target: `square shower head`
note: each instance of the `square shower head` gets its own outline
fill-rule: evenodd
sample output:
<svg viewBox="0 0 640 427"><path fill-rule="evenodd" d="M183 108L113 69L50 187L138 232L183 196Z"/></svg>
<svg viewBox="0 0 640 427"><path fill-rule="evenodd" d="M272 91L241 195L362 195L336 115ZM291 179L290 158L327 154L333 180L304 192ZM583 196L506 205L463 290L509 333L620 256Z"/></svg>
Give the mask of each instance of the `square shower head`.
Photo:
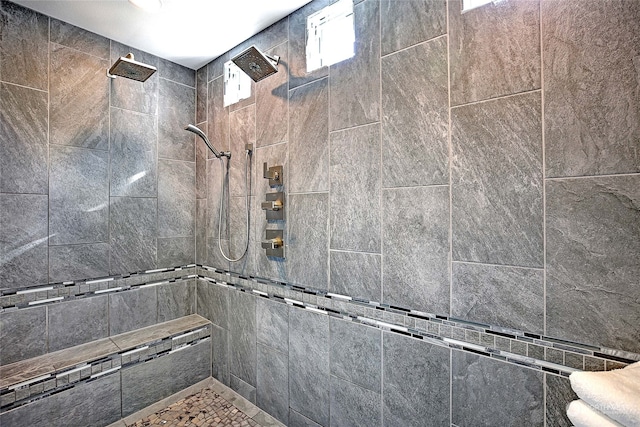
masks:
<svg viewBox="0 0 640 427"><path fill-rule="evenodd" d="M156 67L136 61L135 62L133 54L129 53L127 56L119 58L108 71L109 77L118 76L127 78L142 82L146 81L149 77L157 71Z"/></svg>
<svg viewBox="0 0 640 427"><path fill-rule="evenodd" d="M256 82L270 76L278 71L277 64L278 66L279 57L272 58L258 50L255 46L251 46L230 60L233 62L243 71Z"/></svg>

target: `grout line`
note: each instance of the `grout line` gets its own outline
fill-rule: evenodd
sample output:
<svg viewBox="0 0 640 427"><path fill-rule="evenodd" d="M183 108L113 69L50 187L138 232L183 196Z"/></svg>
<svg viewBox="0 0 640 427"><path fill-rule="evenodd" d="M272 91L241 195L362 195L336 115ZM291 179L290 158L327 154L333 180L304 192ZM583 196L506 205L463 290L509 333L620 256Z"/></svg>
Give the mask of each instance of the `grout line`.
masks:
<svg viewBox="0 0 640 427"><path fill-rule="evenodd" d="M333 134L347 131L364 127L371 126L382 123L378 120L379 121L375 121L363 124L356 125L338 129L332 130L329 131L329 134Z"/></svg>
<svg viewBox="0 0 640 427"><path fill-rule="evenodd" d="M503 99L515 97L532 93L540 92L542 90L539 88L537 89L527 90L520 92L504 95L493 97L486 99L451 106L452 109L490 102Z"/></svg>
<svg viewBox="0 0 640 427"><path fill-rule="evenodd" d="M2 80L2 84L18 87L33 90L39 92L45 93L49 93L49 90L40 89L27 86L9 82ZM48 72L50 75L50 65L48 62ZM49 75L47 81L49 86L49 84L50 76Z"/></svg>
<svg viewBox="0 0 640 427"><path fill-rule="evenodd" d="M392 52L382 55L381 53L381 59L389 57L401 52L403 52L424 44L426 44L444 37L448 37L448 32L438 36L425 40Z"/></svg>
<svg viewBox="0 0 640 427"><path fill-rule="evenodd" d="M171 79L164 77L162 77L158 76L158 80L163 80L174 83L187 88L196 90L196 88L193 86L188 85ZM195 72L197 70L191 70ZM197 80L197 77L196 78Z"/></svg>
<svg viewBox="0 0 640 427"><path fill-rule="evenodd" d="M362 254L367 255L381 255L381 253L379 252L356 251L354 250L334 249L333 249L330 249L331 252L346 253Z"/></svg>
<svg viewBox="0 0 640 427"><path fill-rule="evenodd" d="M424 185L418 185L404 186L382 187L383 190L393 190L412 189L423 188L444 187L448 187L451 185L449 184L428 184Z"/></svg>
<svg viewBox="0 0 640 427"><path fill-rule="evenodd" d="M447 40L447 68L448 90L448 173L449 199L449 258L448 262L449 286L449 315L453 314L453 224L453 188L452 184L453 164L453 151L452 128L451 84L450 35L449 7L452 7L449 2L445 5Z"/></svg>
<svg viewBox="0 0 640 427"><path fill-rule="evenodd" d="M545 177L545 181L559 181L581 179L600 178L604 178L631 177L635 177L640 176L640 172L631 172L629 173L612 174L596 175L575 176L561 177L551 177L549 178ZM543 117L543 125L544 123L544 115ZM544 113L544 107L543 110Z"/></svg>
<svg viewBox="0 0 640 427"><path fill-rule="evenodd" d="M379 183L380 187L379 196L379 223L380 253L380 276L379 281L380 291L379 300L384 302L384 248L385 244L384 233L384 196L384 184L383 179L384 161L383 150L384 144L383 139L384 115L382 73L382 18L381 3L378 4L379 10L379 77L379 104L380 108L379 115L380 149L379 164ZM385 421L382 419L382 423Z"/></svg>
<svg viewBox="0 0 640 427"><path fill-rule="evenodd" d="M47 19L48 40L47 49L47 139L47 211L47 277L47 281L49 281L51 277L51 266L50 247L51 235L50 231L51 227L51 202L50 198L51 190L51 126L51 59L51 19L49 16ZM47 348L48 346L48 329L47 327Z"/></svg>
<svg viewBox="0 0 640 427"><path fill-rule="evenodd" d="M543 45L542 7L540 2L538 10L540 43L539 45L540 51L540 71L541 87L540 91L541 95L541 130L542 168L542 225L543 275L543 333L547 335L547 261L546 256L547 252L546 248L547 242L546 229L547 231L546 216L546 156L545 119L544 68ZM546 399L546 389L543 396ZM544 406L546 412L546 401ZM546 416L544 422L546 427ZM546 375L543 377L546 379Z"/></svg>
<svg viewBox="0 0 640 427"><path fill-rule="evenodd" d="M289 87L288 91L291 92L303 87L308 86L312 84L316 83L322 80L327 79L328 81L329 75L329 71L327 71L328 74L324 76L318 78L292 88ZM331 67L326 67L329 68Z"/></svg>
<svg viewBox="0 0 640 427"><path fill-rule="evenodd" d="M502 264L498 264L478 262L472 261L456 260L452 260L452 264L463 264L476 265L493 267L497 267L514 268L531 270L538 271L544 271L544 267L531 267L514 265Z"/></svg>

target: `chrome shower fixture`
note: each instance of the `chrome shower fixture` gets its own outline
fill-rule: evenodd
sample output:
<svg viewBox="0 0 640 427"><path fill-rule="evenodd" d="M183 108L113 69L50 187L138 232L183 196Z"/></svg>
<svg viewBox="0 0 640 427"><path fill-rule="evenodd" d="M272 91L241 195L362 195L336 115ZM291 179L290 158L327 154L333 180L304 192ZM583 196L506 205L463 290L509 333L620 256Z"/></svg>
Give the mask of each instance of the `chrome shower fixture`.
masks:
<svg viewBox="0 0 640 427"><path fill-rule="evenodd" d="M142 82L146 81L147 79L157 71L156 67L136 61L134 59L134 55L130 53L124 57L120 57L111 67L107 72L107 76L114 79L118 76Z"/></svg>
<svg viewBox="0 0 640 427"><path fill-rule="evenodd" d="M231 152L219 152L210 142L205 134L197 127L189 123L184 129L197 135L204 141L207 146L215 156L216 158L227 157L229 160L231 157Z"/></svg>
<svg viewBox="0 0 640 427"><path fill-rule="evenodd" d="M233 58L231 60L255 82L257 82L277 72L280 58L279 56L271 56L263 53L255 46L251 46Z"/></svg>

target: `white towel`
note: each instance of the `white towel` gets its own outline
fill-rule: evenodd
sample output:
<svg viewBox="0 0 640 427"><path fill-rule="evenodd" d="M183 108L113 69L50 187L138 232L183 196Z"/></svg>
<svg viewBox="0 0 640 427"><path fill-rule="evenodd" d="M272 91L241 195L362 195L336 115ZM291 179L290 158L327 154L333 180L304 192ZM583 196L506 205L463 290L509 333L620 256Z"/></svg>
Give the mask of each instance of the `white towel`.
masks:
<svg viewBox="0 0 640 427"><path fill-rule="evenodd" d="M581 400L576 400L569 403L567 407L567 415L575 427L625 427L594 409Z"/></svg>
<svg viewBox="0 0 640 427"><path fill-rule="evenodd" d="M640 361L621 369L604 372L575 372L570 375L571 385L577 396L594 409L627 427L640 427L640 368Z"/></svg>

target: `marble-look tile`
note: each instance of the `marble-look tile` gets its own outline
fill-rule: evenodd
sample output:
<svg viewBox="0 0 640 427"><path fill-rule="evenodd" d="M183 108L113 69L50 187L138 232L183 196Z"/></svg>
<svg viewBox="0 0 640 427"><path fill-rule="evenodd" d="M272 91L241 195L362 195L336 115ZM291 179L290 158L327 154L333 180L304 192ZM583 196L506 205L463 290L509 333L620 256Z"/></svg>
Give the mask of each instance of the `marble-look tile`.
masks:
<svg viewBox="0 0 640 427"><path fill-rule="evenodd" d="M3 81L46 91L48 87L48 65L49 18L46 16L8 1L1 1L0 6L0 13L3 25L0 29L0 73Z"/></svg>
<svg viewBox="0 0 640 427"><path fill-rule="evenodd" d="M157 323L158 299L156 287L140 289L134 289L119 293L114 293L109 295L109 335L115 335L141 328Z"/></svg>
<svg viewBox="0 0 640 427"><path fill-rule="evenodd" d="M189 162L165 160L158 160L158 237L178 237L193 236L195 232L195 163Z"/></svg>
<svg viewBox="0 0 640 427"><path fill-rule="evenodd" d="M245 197L232 197L229 203L230 222L229 229L229 249L225 251L226 256L230 258L239 261L230 262L230 270L246 276L256 276L255 263L255 251L260 250L260 245L256 240L255 234L256 222L254 215L255 197L249 197L248 201ZM247 212L249 216L247 225Z"/></svg>
<svg viewBox="0 0 640 427"><path fill-rule="evenodd" d="M200 381L207 378L210 374L211 349L210 342L205 341L175 353L163 356L146 363L138 364L121 370L122 384L122 415L127 416Z"/></svg>
<svg viewBox="0 0 640 427"><path fill-rule="evenodd" d="M146 82L141 82L121 77L116 77L116 79L110 79L111 88L110 97L111 106L127 110L153 115L157 115L158 105L158 72L155 72ZM111 64L115 63L118 58L126 56L129 53L133 53L135 60L158 68L159 59L150 54L111 40Z"/></svg>
<svg viewBox="0 0 640 427"><path fill-rule="evenodd" d="M382 346L381 341L381 330L348 321L331 318L330 323L331 352L330 357L331 374L379 394L381 389Z"/></svg>
<svg viewBox="0 0 640 427"><path fill-rule="evenodd" d="M162 58L159 58L158 74L161 79L171 80L172 81L193 88L196 86L196 72L194 70L176 63Z"/></svg>
<svg viewBox="0 0 640 427"><path fill-rule="evenodd" d="M193 314L162 323L138 329L111 337L108 341L115 345L121 352L138 346L147 343L159 340L191 330L197 329L211 324L208 320L197 314ZM103 350L103 354L108 352Z"/></svg>
<svg viewBox="0 0 640 427"><path fill-rule="evenodd" d="M216 326L212 326L212 376L219 381L228 386L230 385L229 360L229 351L228 330L220 328Z"/></svg>
<svg viewBox="0 0 640 427"><path fill-rule="evenodd" d="M530 93L452 109L452 202L453 256L454 260L529 267L543 267L543 190L541 112L540 93Z"/></svg>
<svg viewBox="0 0 640 427"><path fill-rule="evenodd" d="M48 258L47 251L48 235L48 199L47 195L15 194L0 194L0 288L13 288L48 283Z"/></svg>
<svg viewBox="0 0 640 427"><path fill-rule="evenodd" d="M108 297L105 295L55 304L48 306L48 347L50 352L59 350L107 337L109 333Z"/></svg>
<svg viewBox="0 0 640 427"><path fill-rule="evenodd" d="M95 244L87 244L56 246L49 246L49 282L60 282L109 276L109 270L110 248L108 243L97 243Z"/></svg>
<svg viewBox="0 0 640 427"><path fill-rule="evenodd" d="M381 200L380 196L381 184L381 157L380 124L371 125L332 133L330 137L330 175L331 181L330 204L330 248L375 253L381 253Z"/></svg>
<svg viewBox="0 0 640 427"><path fill-rule="evenodd" d="M258 298L256 304L257 342L286 354L288 353L289 322L288 317L288 306L268 299ZM259 368L261 363L258 363Z"/></svg>
<svg viewBox="0 0 640 427"><path fill-rule="evenodd" d="M289 420L288 427L321 427L320 425L314 422L308 418L297 412L289 408Z"/></svg>
<svg viewBox="0 0 640 427"><path fill-rule="evenodd" d="M329 112L331 131L379 121L380 116L380 5L378 0L370 0L354 5L354 26L355 30L354 57L330 66L330 91Z"/></svg>
<svg viewBox="0 0 640 427"><path fill-rule="evenodd" d="M372 427L377 426L382 426L382 401L380 393L365 389L336 377L331 375L331 382L330 405L331 409L330 420L330 426L342 427L353 426L353 427L362 426Z"/></svg>
<svg viewBox="0 0 640 427"><path fill-rule="evenodd" d="M282 353L264 345L258 344L257 351L257 394L256 405L286 425L288 424L289 402L289 397L288 360L287 353ZM286 305L282 304L286 310Z"/></svg>
<svg viewBox="0 0 640 427"><path fill-rule="evenodd" d="M440 426L449 425L450 355L449 349L426 343L392 333L383 333L384 368L383 377L383 392L384 424L390 426L423 426L425 420L429 420L429 425Z"/></svg>
<svg viewBox="0 0 640 427"><path fill-rule="evenodd" d="M461 426L481 425L490 420L493 425L510 426L544 426L543 372L541 372L464 352L453 350L452 361L452 423Z"/></svg>
<svg viewBox="0 0 640 427"><path fill-rule="evenodd" d="M47 93L23 87L1 83L0 88L0 191L16 193L33 193L46 194L48 179L48 100Z"/></svg>
<svg viewBox="0 0 640 427"><path fill-rule="evenodd" d="M229 206L229 171L227 167L228 163L215 158L207 161L206 170L207 168L207 208L208 212L207 221L207 237L218 239L219 233L223 240L228 240L229 218L228 212ZM218 227L220 218L220 209L222 209L222 218L221 231ZM223 185L225 189L223 203L221 200L222 191Z"/></svg>
<svg viewBox="0 0 640 427"><path fill-rule="evenodd" d="M203 141L199 137L195 142L196 182L195 184L196 188L196 199L207 199L207 159L209 150ZM201 123L197 126L206 131L207 127L207 123ZM195 134L193 138L196 138Z"/></svg>
<svg viewBox="0 0 640 427"><path fill-rule="evenodd" d="M637 147L640 136L640 33L638 26L640 19L640 3L633 1L607 2L573 0L560 2L544 0L542 4L543 34L545 134L547 177L616 174L640 171L640 152Z"/></svg>
<svg viewBox="0 0 640 427"><path fill-rule="evenodd" d="M383 190L383 278L383 302L438 314L449 313L449 192L447 187L422 187L388 190Z"/></svg>
<svg viewBox="0 0 640 427"><path fill-rule="evenodd" d="M256 135L256 110L254 104L245 108L230 113L230 148L232 156L232 160L228 162L230 175L229 182L229 194L232 196L245 196L245 170L246 172L250 191L254 187L253 178L254 174L250 172L258 169L251 165L254 156L246 157L245 144L253 144L255 147ZM245 163L249 159L248 169L245 169Z"/></svg>
<svg viewBox="0 0 640 427"><path fill-rule="evenodd" d="M196 218L195 241L195 262L202 265L206 263L207 255L207 237L206 235L207 231L206 227L207 221L207 199L196 199Z"/></svg>
<svg viewBox="0 0 640 427"><path fill-rule="evenodd" d="M208 91L207 120L208 128L207 135L212 145L219 151L229 151L229 108L224 106L223 102L224 96L224 82L222 76L208 83ZM207 158L213 158L214 156L210 151Z"/></svg>
<svg viewBox="0 0 640 427"><path fill-rule="evenodd" d="M281 57L281 61L278 66L278 72L274 75L257 83L256 86L256 147L262 147L288 140L288 78L286 58L288 57L288 53L287 44L283 44L265 53L272 55L276 55Z"/></svg>
<svg viewBox="0 0 640 427"><path fill-rule="evenodd" d="M117 421L122 417L121 408L121 388L120 375L116 373L93 381L84 383L48 397L20 407L11 411L5 412L0 415L0 425L7 426L18 426L22 425L37 426L63 427L84 425L99 426L109 425Z"/></svg>
<svg viewBox="0 0 640 427"><path fill-rule="evenodd" d="M635 325L640 324L640 288L635 285L640 277L640 175L549 181L546 189L547 223L547 274L546 295L547 333L552 336L636 352L640 351L640 331Z"/></svg>
<svg viewBox="0 0 640 427"><path fill-rule="evenodd" d="M195 279L192 280L166 284L157 287L157 319L158 323L176 319L181 317L190 315L195 312L195 306L196 284Z"/></svg>
<svg viewBox="0 0 640 427"><path fill-rule="evenodd" d="M111 196L148 197L157 197L157 141L156 118L151 115L136 113L115 108L111 108L110 130L111 175L110 192Z"/></svg>
<svg viewBox="0 0 640 427"><path fill-rule="evenodd" d="M219 77L223 76L224 70L224 64L230 60L229 52L225 52L217 58L207 64L207 68L208 82L209 82Z"/></svg>
<svg viewBox="0 0 640 427"><path fill-rule="evenodd" d="M289 133L290 137L289 146L290 165L289 170L284 172L289 183L289 192L302 192L329 191L329 152L328 109L328 79L322 79L289 92Z"/></svg>
<svg viewBox="0 0 640 427"><path fill-rule="evenodd" d="M156 223L157 217L157 200L153 198L143 198L111 197L110 202L110 221L111 273L132 272L157 268L157 227Z"/></svg>
<svg viewBox="0 0 640 427"><path fill-rule="evenodd" d="M197 287L197 313L209 320L215 325L219 326L224 329L228 329L228 299L229 289L220 285L217 285L198 278Z"/></svg>
<svg viewBox="0 0 640 427"><path fill-rule="evenodd" d="M285 255L287 259L288 276L291 282L318 289L328 289L328 251L329 223L328 219L329 195L325 193L317 193L315 194L302 194L290 195L288 204L289 210L288 218L289 224L288 242L285 242L287 251Z"/></svg>
<svg viewBox="0 0 640 427"><path fill-rule="evenodd" d="M196 71L196 102L195 106L196 110L196 123L201 123L207 121L207 91L208 83L207 70L207 66L205 66Z"/></svg>
<svg viewBox="0 0 640 427"><path fill-rule="evenodd" d="M474 264L454 262L451 298L451 315L457 318L469 320L487 324L517 329L540 334L544 332L544 270L491 265Z"/></svg>
<svg viewBox="0 0 640 427"><path fill-rule="evenodd" d="M169 80L159 79L158 121L158 156L162 158L194 162L195 151L194 146L196 136L192 133L184 130L185 126L193 122L195 111L195 89Z"/></svg>
<svg viewBox="0 0 640 427"><path fill-rule="evenodd" d="M108 242L109 224L109 156L107 152L73 147L51 146L50 151L49 206L49 229L51 245L103 242Z"/></svg>
<svg viewBox="0 0 640 427"><path fill-rule="evenodd" d="M318 423L325 426L329 425L330 389L330 360L329 317L290 306L289 311L290 326L289 343L289 378L290 408Z"/></svg>
<svg viewBox="0 0 640 427"><path fill-rule="evenodd" d="M540 88L541 84L540 55L540 27L539 0L486 5L462 13L462 0L453 0L448 3L451 88L451 104L457 105ZM502 43L494 43L498 39Z"/></svg>
<svg viewBox="0 0 640 427"><path fill-rule="evenodd" d="M409 1L381 0L381 54L385 55L417 44L436 37L446 33L446 1L442 0L407 0ZM423 57L423 65L430 62Z"/></svg>
<svg viewBox="0 0 640 427"><path fill-rule="evenodd" d="M234 375L230 375L230 388L251 403L255 405L256 401L256 387L253 386L243 381Z"/></svg>
<svg viewBox="0 0 640 427"><path fill-rule="evenodd" d="M37 307L35 308L4 312L0 313L0 340L3 344L0 348L0 365L7 365L18 361L32 358L47 353L46 307Z"/></svg>
<svg viewBox="0 0 640 427"><path fill-rule="evenodd" d="M449 184L448 159L449 112L447 54L446 38L439 38L382 58L381 72L382 86L382 158L383 165L382 186L388 187L445 184ZM419 1L386 1L396 7L426 3L434 5L440 3Z"/></svg>
<svg viewBox="0 0 640 427"><path fill-rule="evenodd" d="M98 58L110 60L110 40L107 38L68 23L50 17L50 41L91 55Z"/></svg>
<svg viewBox="0 0 640 427"><path fill-rule="evenodd" d="M158 256L157 266L170 267L185 265L194 263L194 254L195 246L194 237L171 237L169 238L158 238L157 243L157 258Z"/></svg>
<svg viewBox="0 0 640 427"><path fill-rule="evenodd" d="M256 297L246 293L238 291L229 291L229 312L232 313L232 319L229 319L230 366L230 372L238 378L255 387L256 383L256 315Z"/></svg>
<svg viewBox="0 0 640 427"><path fill-rule="evenodd" d="M382 265L382 258L380 254L374 254L351 252L336 251L330 250L330 277L329 290L333 293L352 296L374 301L381 301L382 297L382 273L381 269Z"/></svg>
<svg viewBox="0 0 640 427"><path fill-rule="evenodd" d="M109 67L107 59L100 59L85 53L70 48L55 44L51 44L50 61L51 76L49 84L50 98L50 144L75 146L105 150L109 150L109 79L105 79L105 70Z"/></svg>
<svg viewBox="0 0 640 427"><path fill-rule="evenodd" d="M207 238L207 256L206 260L205 265L226 271L230 271L230 264L227 260L223 258L222 253L219 246L221 246L225 254L229 254L230 248L229 241L224 239L220 241L216 238Z"/></svg>
<svg viewBox="0 0 640 427"><path fill-rule="evenodd" d="M545 385L545 399L546 405L545 412L546 422L547 426L570 427L574 424L567 418L566 407L571 401L579 399L572 389L569 379L549 374L545 374L546 378Z"/></svg>

